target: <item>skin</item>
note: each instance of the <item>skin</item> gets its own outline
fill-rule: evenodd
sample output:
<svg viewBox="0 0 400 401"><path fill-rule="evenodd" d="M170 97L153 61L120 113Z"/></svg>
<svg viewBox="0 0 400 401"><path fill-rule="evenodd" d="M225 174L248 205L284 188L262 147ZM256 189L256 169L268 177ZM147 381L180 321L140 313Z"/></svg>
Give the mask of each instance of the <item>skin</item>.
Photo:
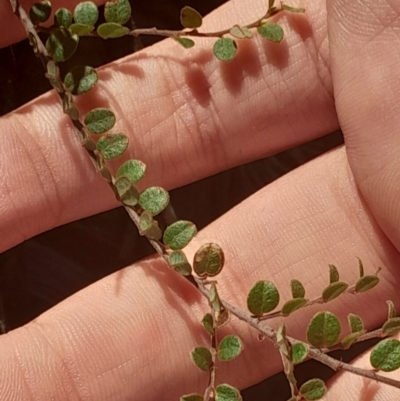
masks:
<svg viewBox="0 0 400 401"><path fill-rule="evenodd" d="M286 16L281 19L287 37L281 45L270 44L258 38L240 43L237 60L223 65L211 57L209 41L197 41L196 47L188 52L168 41L102 68L98 88L79 101L83 112L106 103L118 113L118 127L131 137L131 155L147 162L149 172L144 185L158 184L170 189L239 164L263 157L342 128L346 144L294 171L260 191L203 230L187 250L190 257L202 242L216 241L225 249L226 267L218 281L222 297L245 309L247 292L255 281L269 278L281 291L281 299L289 299L289 280L294 277L302 280L311 299L327 285L327 263L337 264L343 281L355 282L358 274L356 255L361 257L369 274L382 265L381 282L372 292L357 296L346 295L332 303L329 309L340 317L345 327L347 312L359 314L369 330L386 320L386 299L392 299L398 307L399 268L399 178L400 152L398 98L400 91L400 4L397 0L357 1L331 0L327 2L303 0L306 16ZM133 400L137 401L176 400L181 394L205 390L207 376L193 365L187 354L197 344L207 344L207 338L198 323L208 306L190 285L169 270L155 257L129 267L82 290L32 322L0 338L0 400ZM0 171L1 191L0 248L1 252L45 230L117 206L105 182L94 172L69 123L62 114L56 97L52 91L0 120ZM243 388L278 372L282 367L276 350L266 341L260 344L254 331L234 320L226 332L237 331L244 341L246 351L235 361L218 369L218 379ZM346 374L337 375L329 385L331 390L324 400L396 400L400 391ZM264 1L239 0L230 2L205 19L204 30L220 29L238 22L251 22L263 13ZM321 308L314 306L286 319L289 334L302 340L309 318ZM1 41L3 46L22 38L22 33L7 30ZM368 367L368 355L355 363ZM1 8L2 23L8 19ZM400 380L399 372L390 374Z"/></svg>

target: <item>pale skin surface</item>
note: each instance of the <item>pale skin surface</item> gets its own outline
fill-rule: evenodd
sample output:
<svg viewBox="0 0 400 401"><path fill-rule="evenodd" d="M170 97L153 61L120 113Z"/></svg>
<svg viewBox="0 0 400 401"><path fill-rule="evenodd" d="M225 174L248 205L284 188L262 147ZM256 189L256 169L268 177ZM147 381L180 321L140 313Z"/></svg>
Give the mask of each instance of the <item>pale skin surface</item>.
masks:
<svg viewBox="0 0 400 401"><path fill-rule="evenodd" d="M357 1L331 0L326 2L306 1L299 3L307 9L307 15L282 18L287 40L279 46L267 44L260 39L241 44L237 60L224 66L210 56L211 43L206 41L187 52L168 41L102 69L103 81L82 107L84 112L110 99L109 106L117 112L120 128L131 137L131 154L148 163L147 183L176 187L237 164L243 163L328 133L342 126L347 146L325 155L266 187L202 231L194 245L212 240L221 244L226 253L226 267L219 281L222 297L244 308L247 290L259 279L271 279L281 290L282 298L289 298L289 280L294 277L302 280L311 299L327 284L327 264L333 262L339 267L342 279L353 283L357 276L357 256L361 256L369 273L382 266L381 283L373 292L355 297L347 295L331 304L330 309L345 321L348 311L362 315L367 328L373 328L386 319L385 299L392 299L399 308L399 207L400 125L399 101L400 85L400 4L397 0ZM185 393L204 390L208 378L189 361L188 353L195 345L208 343L199 323L207 305L190 285L169 271L160 260L154 259L133 265L90 286L28 324L0 338L0 400L79 400L136 401L175 400ZM116 206L114 199L100 177L95 174L67 119L62 116L55 94L49 93L0 120L1 252L44 230ZM242 388L264 379L282 369L277 352L266 342L258 343L255 332L236 320L231 327L241 335L247 349L237 361L219 368L218 379ZM333 388L325 400L377 401L398 399L399 391L344 374L329 384ZM263 1L234 0L206 19L206 30L252 21L262 14ZM303 339L307 321L319 308L313 307L287 320L290 335ZM22 37L2 34L2 46ZM3 24L9 17L0 9Z"/></svg>

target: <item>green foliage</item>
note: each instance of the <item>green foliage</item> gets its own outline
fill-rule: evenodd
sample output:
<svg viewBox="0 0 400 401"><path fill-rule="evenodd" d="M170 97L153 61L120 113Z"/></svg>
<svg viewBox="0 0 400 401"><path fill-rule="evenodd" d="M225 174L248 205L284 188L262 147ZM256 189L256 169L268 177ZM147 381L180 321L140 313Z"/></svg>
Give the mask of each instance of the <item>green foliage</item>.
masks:
<svg viewBox="0 0 400 401"><path fill-rule="evenodd" d="M364 325L362 319L357 315L350 313L348 316L348 322L350 329L351 333L363 332L364 330Z"/></svg>
<svg viewBox="0 0 400 401"><path fill-rule="evenodd" d="M160 240L162 236L162 232L158 225L158 222L154 220L152 215L146 211L140 214L139 226L140 234L145 236L150 240Z"/></svg>
<svg viewBox="0 0 400 401"><path fill-rule="evenodd" d="M357 282L355 286L355 292L364 292L369 290L376 286L379 282L379 278L375 275L364 275L364 276L360 278Z"/></svg>
<svg viewBox="0 0 400 401"><path fill-rule="evenodd" d="M200 277L211 277L215 276L220 273L224 265L224 254L222 248L217 244L213 243L209 243L201 246L197 251L194 257L193 267L196 274Z"/></svg>
<svg viewBox="0 0 400 401"><path fill-rule="evenodd" d="M310 344L318 348L327 347L334 345L337 341L339 337L341 330L340 322L336 316L330 312L318 312L312 319L308 327L307 332L307 339Z"/></svg>
<svg viewBox="0 0 400 401"><path fill-rule="evenodd" d="M377 369L381 370L385 372L390 372L396 370L400 367L400 341L393 339L386 339L378 343L373 349L370 356L370 362L373 367Z"/></svg>
<svg viewBox="0 0 400 401"><path fill-rule="evenodd" d="M251 38L253 37L253 35L250 29L245 26L234 25L230 30L230 34L234 37L238 39L242 39Z"/></svg>
<svg viewBox="0 0 400 401"><path fill-rule="evenodd" d="M104 108L96 108L87 113L84 119L84 123L89 131L94 134L102 134L106 132L111 129L115 125L116 119L115 115L110 109Z"/></svg>
<svg viewBox="0 0 400 401"><path fill-rule="evenodd" d="M269 281L258 281L253 287L250 291L247 298L247 306L249 310L252 314L256 316L260 316L265 313L267 313L275 309L279 302L279 293L277 289L273 283Z"/></svg>
<svg viewBox="0 0 400 401"><path fill-rule="evenodd" d="M399 331L400 333L400 317L395 317L387 320L382 327L382 333L387 336L397 334Z"/></svg>
<svg viewBox="0 0 400 401"><path fill-rule="evenodd" d="M168 226L164 232L163 239L164 244L168 247L173 250L178 250L183 248L188 245L191 240L197 232L197 229L193 222L188 221L180 220Z"/></svg>
<svg viewBox="0 0 400 401"><path fill-rule="evenodd" d="M196 365L198 367L202 370L205 371L209 371L213 363L212 360L212 355L209 349L201 346L200 346L198 347L197 347L191 351L191 357L193 361Z"/></svg>
<svg viewBox="0 0 400 401"><path fill-rule="evenodd" d="M116 177L118 178L122 176L126 176L130 178L131 182L135 184L139 182L143 177L145 173L146 169L146 165L141 161L133 159L131 159L125 162L118 168Z"/></svg>
<svg viewBox="0 0 400 401"><path fill-rule="evenodd" d="M268 40L276 43L280 43L283 39L284 35L284 31L283 30L278 24L272 23L267 23L263 25L262 25L257 28L258 33L264 38Z"/></svg>
<svg viewBox="0 0 400 401"><path fill-rule="evenodd" d="M232 386L227 384L221 384L216 387L216 390L215 401L242 401L242 398L240 394L239 390Z"/></svg>
<svg viewBox="0 0 400 401"><path fill-rule="evenodd" d="M216 58L217 58L222 61L227 62L231 60L235 57L237 51L237 47L236 43L233 39L229 38L219 38L215 43L213 47L213 52Z"/></svg>
<svg viewBox="0 0 400 401"><path fill-rule="evenodd" d="M302 298L294 298L294 299L287 301L283 306L281 310L282 314L286 316L301 308L308 302L306 299Z"/></svg>
<svg viewBox="0 0 400 401"><path fill-rule="evenodd" d="M326 388L325 383L320 379L315 378L310 380L306 382L301 386L299 390L305 399L310 401L317 400L321 399L325 394L327 389Z"/></svg>
<svg viewBox="0 0 400 401"><path fill-rule="evenodd" d="M202 322L202 324L205 329L210 335L214 335L215 334L214 325L214 321L212 315L209 313L208 313L203 317Z"/></svg>
<svg viewBox="0 0 400 401"><path fill-rule="evenodd" d="M364 275L364 270L363 263L360 258L358 258L359 264L359 275L361 279Z"/></svg>
<svg viewBox="0 0 400 401"><path fill-rule="evenodd" d="M69 28L69 27L72 23L72 14L68 9L64 8L60 8L55 12L54 19L54 24L59 27Z"/></svg>
<svg viewBox="0 0 400 401"><path fill-rule="evenodd" d="M304 13L305 11L305 9L303 8L299 8L290 6L284 3L282 3L281 6L283 10L295 13Z"/></svg>
<svg viewBox="0 0 400 401"><path fill-rule="evenodd" d="M335 281L337 282L332 282L329 286L325 288L322 294L323 301L326 302L330 301L336 298L348 289L348 284L343 282Z"/></svg>
<svg viewBox="0 0 400 401"><path fill-rule="evenodd" d="M111 22L119 24L124 24L128 22L131 16L131 8L129 0L115 0L117 1L106 2L104 12L105 19L107 22Z"/></svg>
<svg viewBox="0 0 400 401"><path fill-rule="evenodd" d="M160 187L149 187L140 194L139 205L145 210L155 216L162 212L167 206L169 202L169 196L168 192L164 189Z"/></svg>
<svg viewBox="0 0 400 401"><path fill-rule="evenodd" d="M185 48L190 48L194 46L195 44L195 43L192 39L179 37L174 37L175 40Z"/></svg>
<svg viewBox="0 0 400 401"><path fill-rule="evenodd" d="M77 23L74 23L70 25L69 30L73 33L78 35L79 36L83 36L87 35L93 31L94 30L94 26Z"/></svg>
<svg viewBox="0 0 400 401"><path fill-rule="evenodd" d="M68 30L61 27L55 30L52 34L50 34L46 42L46 48L48 52L55 62L62 62L67 60L73 55L76 50L78 45L79 39L78 35L72 33Z"/></svg>
<svg viewBox="0 0 400 401"><path fill-rule="evenodd" d="M339 274L338 270L335 265L331 264L329 264L329 270L330 284L334 283L339 281Z"/></svg>
<svg viewBox="0 0 400 401"><path fill-rule="evenodd" d="M305 289L303 285L299 280L293 279L291 281L291 289L292 297L295 298L304 298L305 296Z"/></svg>
<svg viewBox="0 0 400 401"><path fill-rule="evenodd" d="M216 284L215 282L212 282L210 287L209 294L209 298L210 304L214 310L215 312L215 318L216 316L215 325L217 327L222 327L228 323L230 319L230 315L228 311L223 305L218 293L217 289Z"/></svg>
<svg viewBox="0 0 400 401"><path fill-rule="evenodd" d="M129 178L130 177L122 176L116 180L115 185L119 196L121 200L125 205L129 206L133 206L137 205L139 197L139 193L137 189Z"/></svg>
<svg viewBox="0 0 400 401"><path fill-rule="evenodd" d="M74 68L69 72L65 75L64 82L66 89L74 95L81 95L89 91L94 87L98 80L98 75L94 68L89 66L79 66Z"/></svg>
<svg viewBox="0 0 400 401"><path fill-rule="evenodd" d="M218 358L222 361L229 361L234 359L239 356L243 349L243 344L239 337L235 335L228 335L223 338L218 347Z"/></svg>
<svg viewBox="0 0 400 401"><path fill-rule="evenodd" d="M194 29L199 28L202 24L202 17L200 13L193 8L188 6L186 6L181 9L180 15L180 19L182 26L186 28L190 28Z"/></svg>
<svg viewBox="0 0 400 401"><path fill-rule="evenodd" d="M397 313L394 305L392 301L388 300L387 302L386 300L388 307L388 319L390 319L394 317L396 317Z"/></svg>
<svg viewBox="0 0 400 401"><path fill-rule="evenodd" d="M341 341L341 344L343 349L346 349L350 348L353 344L364 332L353 332L355 333L351 333L343 338Z"/></svg>
<svg viewBox="0 0 400 401"><path fill-rule="evenodd" d="M202 395L197 394L193 393L194 394L183 395L185 396L180 397L180 401L204 401L204 399Z"/></svg>
<svg viewBox="0 0 400 401"><path fill-rule="evenodd" d="M45 0L37 3L34 3L30 9L29 14L31 20L33 24L37 25L48 20L51 14L51 10L52 8L50 1Z"/></svg>
<svg viewBox="0 0 400 401"><path fill-rule="evenodd" d="M115 159L119 157L124 153L128 146L129 141L127 136L123 134L108 134L101 137L97 143L97 149L103 156L106 160L110 160Z"/></svg>
<svg viewBox="0 0 400 401"><path fill-rule="evenodd" d="M96 4L91 1L86 1L84 2L78 3L74 10L73 14L75 22L82 25L93 26L97 22L99 14Z"/></svg>
<svg viewBox="0 0 400 401"><path fill-rule="evenodd" d="M113 38L117 38L128 35L130 31L129 28L125 27L120 24L112 22L108 22L106 23L100 24L97 29L97 34L104 39Z"/></svg>
<svg viewBox="0 0 400 401"><path fill-rule="evenodd" d="M308 348L306 344L302 343L297 343L292 346L291 353L291 358L293 363L296 364L303 362L307 357L308 355Z"/></svg>
<svg viewBox="0 0 400 401"><path fill-rule="evenodd" d="M186 256L183 252L178 250L179 251L174 251L169 254L168 259L169 264L173 267L175 271L184 276L187 276L191 274L192 270L192 268L186 257Z"/></svg>

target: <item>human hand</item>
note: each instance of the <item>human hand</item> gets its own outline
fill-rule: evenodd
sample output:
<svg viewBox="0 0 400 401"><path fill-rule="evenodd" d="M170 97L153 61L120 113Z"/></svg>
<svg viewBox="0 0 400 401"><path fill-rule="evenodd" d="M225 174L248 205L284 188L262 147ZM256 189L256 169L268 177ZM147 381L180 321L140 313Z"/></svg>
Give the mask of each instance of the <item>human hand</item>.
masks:
<svg viewBox="0 0 400 401"><path fill-rule="evenodd" d="M226 254L226 266L219 280L222 297L245 309L246 292L256 280L270 278L287 298L290 278L301 278L310 298L326 285L327 263L338 264L343 279L352 283L357 275L355 256L360 256L371 270L383 264L382 283L370 294L341 298L329 306L344 321L349 310L362 316L368 329L385 320L385 299L396 299L398 276L395 265L398 260L396 170L396 141L398 77L396 66L400 56L393 38L396 33L395 7L399 5L376 1L366 13L360 5L333 0L328 3L330 54L329 58L325 3L306 2L308 25L304 17L284 19L286 42L278 46L258 40L240 43L238 58L225 66L210 57L210 42L186 53L170 41L110 65L99 74L107 80L101 81L95 93L80 104L84 113L98 103L105 90L112 109L120 110L120 128L132 137L132 155L146 162L149 172L147 183L176 187L232 166L261 157L338 129L335 106L346 138L347 152L341 148L309 163L259 192L200 233L195 244L212 240L221 244ZM198 322L207 307L187 282L165 270L161 261L152 259L127 268L122 280L114 274L78 293L33 322L0 338L3 367L0 378L0 399L29 399L174 400L184 393L204 390L206 378L191 362L187 353L198 344L208 342ZM1 149L7 149L0 162L4 192L2 196L2 251L43 230L116 206L111 193L86 158L53 92L1 119ZM240 333L247 349L240 358L218 371L218 378L241 388L280 371L279 356L270 344L257 342L255 332L235 320L229 328ZM239 21L248 22L257 17L265 4L234 0L206 20L207 27L220 28ZM311 307L286 320L290 334L303 339L307 322L318 308ZM342 375L326 399L335 399L334 393L357 397L357 392L342 394L349 377ZM377 396L387 400L387 392Z"/></svg>

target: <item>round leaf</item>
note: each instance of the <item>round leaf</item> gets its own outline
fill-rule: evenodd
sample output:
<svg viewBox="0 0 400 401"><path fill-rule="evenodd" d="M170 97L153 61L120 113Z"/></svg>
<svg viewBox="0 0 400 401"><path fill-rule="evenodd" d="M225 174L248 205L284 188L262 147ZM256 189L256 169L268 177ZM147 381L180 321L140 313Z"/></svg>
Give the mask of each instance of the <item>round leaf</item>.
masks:
<svg viewBox="0 0 400 401"><path fill-rule="evenodd" d="M309 401L317 400L321 399L325 394L326 392L326 388L325 383L320 379L316 379L316 378L310 380L306 382L301 386L299 390L306 400L311 400Z"/></svg>
<svg viewBox="0 0 400 401"><path fill-rule="evenodd" d="M79 36L83 36L87 35L93 31L94 30L94 26L77 23L75 23L70 25L69 30L73 33L78 35Z"/></svg>
<svg viewBox="0 0 400 401"><path fill-rule="evenodd" d="M204 401L204 400L203 396L195 393L191 394L185 395L181 397L180 396L180 401Z"/></svg>
<svg viewBox="0 0 400 401"><path fill-rule="evenodd" d="M393 339L387 339L378 343L374 348L370 356L370 362L373 367L377 369L381 370L385 372L390 372L396 370L400 368L400 341Z"/></svg>
<svg viewBox="0 0 400 401"><path fill-rule="evenodd" d="M149 187L140 194L139 204L142 208L150 213L154 216L162 212L167 206L169 202L169 196L168 192L164 189L160 187Z"/></svg>
<svg viewBox="0 0 400 401"><path fill-rule="evenodd" d="M305 291L304 287L300 281L295 279L292 279L291 282L291 287L292 297L295 298L304 298L305 296Z"/></svg>
<svg viewBox="0 0 400 401"><path fill-rule="evenodd" d="M108 23L104 23L98 26L97 31L98 35L104 39L113 38L118 38L129 34L130 30L128 28L121 25L117 23L109 22Z"/></svg>
<svg viewBox="0 0 400 401"><path fill-rule="evenodd" d="M352 333L360 332L364 331L364 327L362 319L357 315L353 314L350 313L348 316L348 321L350 329Z"/></svg>
<svg viewBox="0 0 400 401"><path fill-rule="evenodd" d="M54 24L57 26L67 28L72 24L72 15L70 11L68 9L64 8L60 8L55 12L54 19Z"/></svg>
<svg viewBox="0 0 400 401"><path fill-rule="evenodd" d="M69 72L66 75L64 79L64 84L69 92L70 92L74 95L81 95L87 92L92 89L98 80L98 76L96 71L92 67L88 66L79 66L74 68Z"/></svg>
<svg viewBox="0 0 400 401"><path fill-rule="evenodd" d="M158 222L153 219L152 215L147 212L143 212L140 216L139 225L140 234L145 235L148 239L155 240L160 240L162 236L162 232L158 225Z"/></svg>
<svg viewBox="0 0 400 401"><path fill-rule="evenodd" d="M54 31L48 38L46 42L46 48L49 54L50 54L54 61L59 62L65 61L71 57L76 50L79 40L78 35L72 33L66 29L61 27Z"/></svg>
<svg viewBox="0 0 400 401"><path fill-rule="evenodd" d="M379 278L375 275L367 275L362 277L357 281L357 282L355 286L355 292L364 292L369 290L376 286L379 282Z"/></svg>
<svg viewBox="0 0 400 401"><path fill-rule="evenodd" d="M210 350L204 347L200 346L191 351L191 357L193 361L201 370L205 371L209 371L212 365L212 356Z"/></svg>
<svg viewBox="0 0 400 401"><path fill-rule="evenodd" d="M341 344L344 350L350 348L353 344L364 332L353 332L346 336L341 340Z"/></svg>
<svg viewBox="0 0 400 401"><path fill-rule="evenodd" d="M256 316L260 316L265 313L267 313L275 309L279 302L279 293L277 289L273 283L269 281L258 281L253 287L250 291L247 298L247 305L249 310L252 314Z"/></svg>
<svg viewBox="0 0 400 401"><path fill-rule="evenodd" d="M115 185L119 196L122 202L126 205L131 206L135 206L138 202L139 197L139 193L136 187L134 186L129 178L124 175L116 180Z"/></svg>
<svg viewBox="0 0 400 401"><path fill-rule="evenodd" d="M197 229L193 222L188 221L180 220L168 226L164 232L163 239L164 244L173 250L178 250L184 248L191 240L197 232Z"/></svg>
<svg viewBox="0 0 400 401"><path fill-rule="evenodd" d="M277 24L273 23L267 23L267 24L259 26L257 29L258 33L264 38L270 41L277 43L281 42L284 36L284 32L282 28Z"/></svg>
<svg viewBox="0 0 400 401"><path fill-rule="evenodd" d="M174 37L175 40L179 43L185 48L190 48L194 46L195 44L196 43L192 40L188 38Z"/></svg>
<svg viewBox="0 0 400 401"><path fill-rule="evenodd" d="M252 33L250 29L244 26L234 25L230 30L230 34L234 37L239 39L252 38Z"/></svg>
<svg viewBox="0 0 400 401"><path fill-rule="evenodd" d="M30 9L29 15L31 20L33 24L38 25L39 23L47 21L50 16L51 12L51 5L50 1L45 0L37 3L34 3Z"/></svg>
<svg viewBox="0 0 400 401"><path fill-rule="evenodd" d="M91 1L86 1L84 2L78 3L74 10L73 16L76 23L80 24L93 26L97 22L99 14L96 4Z"/></svg>
<svg viewBox="0 0 400 401"><path fill-rule="evenodd" d="M307 339L310 344L318 348L324 347L328 347L334 345L337 341L340 335L341 327L339 321L335 315L329 312L320 312L315 315L312 319L308 327L307 332Z"/></svg>
<svg viewBox="0 0 400 401"><path fill-rule="evenodd" d="M184 276L187 276L191 274L192 270L191 266L187 259L185 254L181 251L173 251L168 257L169 264L173 267L175 271Z"/></svg>
<svg viewBox="0 0 400 401"><path fill-rule="evenodd" d="M303 298L297 298L290 300L285 303L282 308L281 311L283 315L288 315L299 309L304 306L307 302L307 300Z"/></svg>
<svg viewBox="0 0 400 401"><path fill-rule="evenodd" d="M382 333L385 335L393 335L399 332L400 332L400 317L394 317L396 318L392 318L386 321L382 327Z"/></svg>
<svg viewBox="0 0 400 401"><path fill-rule="evenodd" d="M84 123L90 132L94 134L102 134L106 132L112 128L115 124L116 120L115 114L109 109L105 108L96 108L87 113L84 119Z"/></svg>
<svg viewBox="0 0 400 401"><path fill-rule="evenodd" d="M235 57L237 50L237 46L235 41L229 38L219 38L215 43L213 47L213 52L216 57L220 60L226 62L231 60Z"/></svg>
<svg viewBox="0 0 400 401"><path fill-rule="evenodd" d="M326 302L330 301L336 298L345 291L347 290L348 286L348 284L343 282L334 282L325 288L322 294L323 301Z"/></svg>
<svg viewBox="0 0 400 401"><path fill-rule="evenodd" d="M131 181L135 184L140 181L143 177L145 173L146 167L146 165L141 161L133 159L130 159L122 164L118 169L117 172L117 178L122 176L126 176L130 178Z"/></svg>
<svg viewBox="0 0 400 401"><path fill-rule="evenodd" d="M130 20L131 14L131 8L129 0L115 0L117 1L106 2L104 12L105 19L107 22L111 22L119 24L124 24Z"/></svg>
<svg viewBox="0 0 400 401"><path fill-rule="evenodd" d="M182 25L186 28L199 28L202 24L202 17L200 13L193 8L188 6L186 6L181 9L180 16L180 20Z"/></svg>
<svg viewBox="0 0 400 401"><path fill-rule="evenodd" d="M234 335L229 335L221 339L223 340L219 343L218 352L218 358L222 361L229 361L235 359L241 353L243 349L243 345L239 337Z"/></svg>
<svg viewBox="0 0 400 401"><path fill-rule="evenodd" d="M198 276L203 277L207 276L212 277L220 273L224 265L224 255L223 251L219 245L215 243L209 243L201 246L197 251L194 257L193 267L195 271Z"/></svg>
<svg viewBox="0 0 400 401"><path fill-rule="evenodd" d="M123 134L109 134L100 138L97 144L97 149L103 156L107 160L111 160L117 158L123 154L127 148L128 144L128 138Z"/></svg>
<svg viewBox="0 0 400 401"><path fill-rule="evenodd" d="M214 327L214 323L212 315L209 313L208 313L203 317L202 322L202 324L205 329L210 335L214 335L215 334Z"/></svg>
<svg viewBox="0 0 400 401"><path fill-rule="evenodd" d="M293 364L297 364L303 362L306 358L308 354L308 349L305 343L297 343L292 346L291 352L292 360Z"/></svg>
<svg viewBox="0 0 400 401"><path fill-rule="evenodd" d="M216 387L215 401L242 401L242 398L240 394L239 390L232 386L227 384L221 384Z"/></svg>

